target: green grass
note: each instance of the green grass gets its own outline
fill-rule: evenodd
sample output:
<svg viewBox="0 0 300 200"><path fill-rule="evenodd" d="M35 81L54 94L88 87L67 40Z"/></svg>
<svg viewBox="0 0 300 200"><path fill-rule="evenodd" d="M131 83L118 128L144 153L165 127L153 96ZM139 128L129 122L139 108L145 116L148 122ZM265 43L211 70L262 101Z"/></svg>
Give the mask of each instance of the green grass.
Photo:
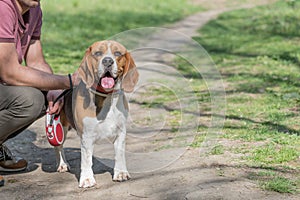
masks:
<svg viewBox="0 0 300 200"><path fill-rule="evenodd" d="M281 193L294 193L298 192L297 188L296 187L296 183L292 181L289 179L282 177L276 177L268 181L261 183L262 187L267 190L275 191Z"/></svg>
<svg viewBox="0 0 300 200"><path fill-rule="evenodd" d="M299 183L290 179L286 178L279 174L273 171L269 170L267 171L251 172L248 177L251 181L252 180L258 181L258 183L263 189L271 191L275 191L281 193L289 193L294 194L298 192L299 192Z"/></svg>
<svg viewBox="0 0 300 200"><path fill-rule="evenodd" d="M289 161L296 160L298 159L299 155L299 153L295 148L283 145L280 145L268 144L263 146L254 148L255 149L251 152L251 156L248 157L248 159L255 162L255 163L262 164L281 164Z"/></svg>
<svg viewBox="0 0 300 200"><path fill-rule="evenodd" d="M259 141L262 145L253 147L244 158L259 165L265 165L280 164L300 169L300 165L294 165L300 155L300 145L299 106L300 98L299 85L300 75L299 71L300 39L300 14L294 10L300 8L300 4L296 3L293 7L282 1L275 4L247 10L239 10L222 14L218 19L211 21L200 30L202 36L194 38L209 52L222 75L223 79L226 83L227 105L226 121L224 126L222 139L236 140L255 144ZM204 104L210 102L205 98L199 98L200 102ZM193 84L198 87L202 84L200 79ZM184 73L194 75L192 71L184 71ZM202 125L201 131L205 131L205 125ZM184 69L179 66L180 71Z"/></svg>
<svg viewBox="0 0 300 200"><path fill-rule="evenodd" d="M196 135L194 140L192 144L189 145L194 148L201 147L201 146L205 140L206 136L206 134L202 134L204 133Z"/></svg>
<svg viewBox="0 0 300 200"><path fill-rule="evenodd" d="M158 0L148 1L128 0L125 2L114 0L62 0L60 1L42 1L43 15L43 20L42 39L45 56L47 61L53 68L56 73L66 73L75 71L78 67L87 47L96 41L104 40L114 35L124 31L137 28L159 26L177 21L185 16L201 9L188 3L184 0L170 0L160 1Z"/></svg>
<svg viewBox="0 0 300 200"><path fill-rule="evenodd" d="M220 155L224 154L224 146L222 145L217 145L213 147L210 152L211 155Z"/></svg>

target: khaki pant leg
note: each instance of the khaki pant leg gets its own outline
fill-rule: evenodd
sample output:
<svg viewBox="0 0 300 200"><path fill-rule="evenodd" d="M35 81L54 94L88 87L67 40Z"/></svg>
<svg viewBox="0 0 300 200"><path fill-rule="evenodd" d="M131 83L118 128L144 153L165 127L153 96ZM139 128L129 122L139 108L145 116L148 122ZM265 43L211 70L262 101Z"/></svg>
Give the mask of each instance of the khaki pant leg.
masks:
<svg viewBox="0 0 300 200"><path fill-rule="evenodd" d="M42 116L45 112L46 107L45 104L45 97L43 93L39 90L35 88L30 87L12 86L7 86L0 84L0 144L6 141L6 140L15 136L26 128L37 119Z"/></svg>

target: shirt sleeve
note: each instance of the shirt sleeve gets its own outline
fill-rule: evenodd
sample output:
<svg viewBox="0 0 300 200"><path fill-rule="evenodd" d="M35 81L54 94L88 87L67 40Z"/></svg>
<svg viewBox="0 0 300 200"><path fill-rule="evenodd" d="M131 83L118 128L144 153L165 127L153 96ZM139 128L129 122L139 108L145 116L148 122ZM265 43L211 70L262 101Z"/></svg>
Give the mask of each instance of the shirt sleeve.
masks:
<svg viewBox="0 0 300 200"><path fill-rule="evenodd" d="M8 42L13 43L14 41L14 33L16 18L15 14L13 10L9 5L2 1L0 1L0 38L0 42Z"/></svg>
<svg viewBox="0 0 300 200"><path fill-rule="evenodd" d="M37 11L37 21L36 25L34 29L34 31L31 38L33 40L38 40L40 39L42 24L42 12L40 8L41 7L38 7L36 13Z"/></svg>

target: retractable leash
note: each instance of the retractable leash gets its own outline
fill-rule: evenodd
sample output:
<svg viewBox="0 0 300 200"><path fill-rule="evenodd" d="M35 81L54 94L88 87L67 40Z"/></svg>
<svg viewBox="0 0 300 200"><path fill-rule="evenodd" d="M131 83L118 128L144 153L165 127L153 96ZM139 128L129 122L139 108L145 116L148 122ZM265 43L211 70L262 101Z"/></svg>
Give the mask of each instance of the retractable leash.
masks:
<svg viewBox="0 0 300 200"><path fill-rule="evenodd" d="M58 115L53 114L51 115L47 110L46 114L45 123L46 135L49 143L53 146L58 146L62 144L64 140L64 134L63 127L60 121L60 116ZM54 100L53 105L62 97L66 95L68 93L72 91L73 87L72 79L70 74L68 74L69 79L70 83L70 89L65 90Z"/></svg>
<svg viewBox="0 0 300 200"><path fill-rule="evenodd" d="M46 118L46 135L49 143L53 146L58 146L62 144L64 140L64 134L62 125L60 122L60 116L58 115L50 115L47 111Z"/></svg>

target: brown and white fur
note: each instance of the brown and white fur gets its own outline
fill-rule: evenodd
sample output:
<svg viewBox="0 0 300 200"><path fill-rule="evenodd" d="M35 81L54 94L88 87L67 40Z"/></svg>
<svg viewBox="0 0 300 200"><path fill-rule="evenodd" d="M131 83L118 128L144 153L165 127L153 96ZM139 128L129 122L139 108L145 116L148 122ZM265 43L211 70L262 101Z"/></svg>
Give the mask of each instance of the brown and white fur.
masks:
<svg viewBox="0 0 300 200"><path fill-rule="evenodd" d="M95 43L88 48L78 70L81 81L79 85L73 90L73 94L70 94L65 97L65 103L63 111L61 113L61 121L64 127L65 135L69 127L75 128L81 139L81 170L79 183L79 187L93 187L96 183L92 168L92 158L95 141L99 139L112 138L114 142L115 156L115 162L113 178L114 181L123 181L131 179L126 166L125 155L126 120L128 113L128 103L123 91L132 92L138 80L138 73L134 62L130 54L123 45L115 41L101 41ZM63 145L55 147L58 165L57 172L63 172L68 171L69 166L66 161L63 150Z"/></svg>

